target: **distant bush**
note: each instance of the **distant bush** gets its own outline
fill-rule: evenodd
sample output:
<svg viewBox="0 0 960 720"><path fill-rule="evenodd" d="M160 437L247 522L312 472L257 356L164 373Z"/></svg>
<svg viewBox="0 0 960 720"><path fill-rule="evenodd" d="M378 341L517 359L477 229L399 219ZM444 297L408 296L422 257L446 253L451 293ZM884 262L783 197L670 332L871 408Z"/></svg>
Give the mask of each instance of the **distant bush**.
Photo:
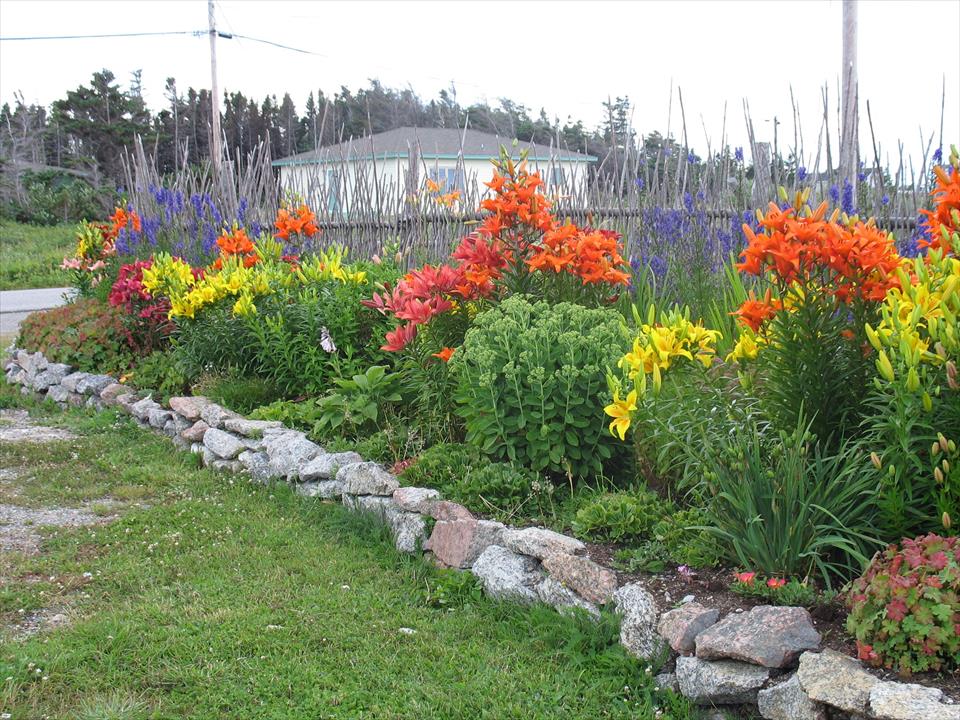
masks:
<svg viewBox="0 0 960 720"><path fill-rule="evenodd" d="M132 358L127 341L127 333L120 310L93 298L78 300L70 304L29 315L21 324L17 345L28 350L42 352L50 361L70 364L80 370L92 372L122 372L130 366Z"/></svg>
<svg viewBox="0 0 960 720"><path fill-rule="evenodd" d="M26 199L22 202L13 201L3 206L3 215L20 222L38 225L54 225L61 222L74 222L86 219L93 219L102 215L107 206L107 193L94 188L86 181L68 173L55 170L35 171L27 171L21 174L20 180L26 192Z"/></svg>

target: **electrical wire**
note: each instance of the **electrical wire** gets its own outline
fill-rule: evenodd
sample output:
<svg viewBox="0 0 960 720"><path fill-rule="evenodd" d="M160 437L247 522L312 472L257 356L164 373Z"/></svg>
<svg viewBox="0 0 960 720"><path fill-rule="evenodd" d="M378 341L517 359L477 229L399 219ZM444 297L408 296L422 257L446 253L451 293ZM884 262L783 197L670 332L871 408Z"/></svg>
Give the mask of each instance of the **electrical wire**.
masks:
<svg viewBox="0 0 960 720"><path fill-rule="evenodd" d="M157 36L188 35L200 36L209 34L207 30L201 31L173 31L151 32L98 34L76 35L0 37L0 41L48 40L66 40L89 39L119 38Z"/></svg>

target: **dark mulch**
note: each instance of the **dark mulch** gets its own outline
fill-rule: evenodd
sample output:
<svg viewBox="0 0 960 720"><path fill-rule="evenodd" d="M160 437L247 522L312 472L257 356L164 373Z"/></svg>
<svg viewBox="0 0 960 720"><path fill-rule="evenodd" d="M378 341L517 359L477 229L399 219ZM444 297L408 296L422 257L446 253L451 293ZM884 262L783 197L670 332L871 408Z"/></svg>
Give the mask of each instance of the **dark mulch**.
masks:
<svg viewBox="0 0 960 720"><path fill-rule="evenodd" d="M662 573L617 572L620 583L640 581L655 598L662 609L678 605L684 597L692 595L702 606L719 609L721 618L732 612L743 611L770 603L762 598L744 596L731 591L732 571L728 569L698 569L688 578L677 572L675 566ZM822 646L855 657L857 653L855 642L845 629L847 611L839 600L808 607L815 627L822 636ZM960 670L950 673L923 673L904 678L888 670L867 668L881 679L905 681L938 688L955 701L960 703ZM619 546L588 543L588 554L592 560L607 567L615 568L614 556Z"/></svg>

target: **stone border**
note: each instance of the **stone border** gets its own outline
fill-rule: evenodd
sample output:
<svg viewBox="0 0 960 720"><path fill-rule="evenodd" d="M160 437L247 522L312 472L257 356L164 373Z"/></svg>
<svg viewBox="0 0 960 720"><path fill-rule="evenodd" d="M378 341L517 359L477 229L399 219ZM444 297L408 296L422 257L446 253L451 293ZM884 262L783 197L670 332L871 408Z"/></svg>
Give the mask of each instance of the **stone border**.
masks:
<svg viewBox="0 0 960 720"><path fill-rule="evenodd" d="M168 435L178 449L201 455L204 465L218 470L248 475L253 482L286 481L302 496L340 501L349 509L373 514L389 526L397 551L428 554L437 565L472 572L491 598L527 604L541 602L565 613L576 607L598 617L599 606L611 603L621 618L620 643L642 661L676 653L676 671L656 676L657 686L674 690L703 706L752 704L767 720L823 720L846 716L884 720L960 720L960 707L935 688L878 679L853 658L821 648L821 638L804 608L761 606L720 619L718 612L693 601L660 614L654 597L638 582L619 586L615 572L588 559L583 542L545 528L512 528L498 522L476 518L465 506L443 499L435 489L400 486L397 477L353 452L328 453L300 432L271 421L249 420L202 397L172 397L166 407L107 376L73 371L69 365L48 362L44 355L11 348L4 366L7 383L21 385L21 394L54 401L61 407L84 406L99 409L114 406L134 417L140 425Z"/></svg>

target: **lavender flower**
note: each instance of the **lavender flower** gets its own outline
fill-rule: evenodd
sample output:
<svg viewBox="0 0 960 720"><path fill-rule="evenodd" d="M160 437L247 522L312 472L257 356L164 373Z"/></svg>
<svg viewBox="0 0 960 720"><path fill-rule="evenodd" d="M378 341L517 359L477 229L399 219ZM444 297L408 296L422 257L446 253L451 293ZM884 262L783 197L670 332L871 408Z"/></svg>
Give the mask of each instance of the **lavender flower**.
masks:
<svg viewBox="0 0 960 720"><path fill-rule="evenodd" d="M936 164L942 164L942 148L938 147L933 153L932 158L932 162Z"/></svg>
<svg viewBox="0 0 960 720"><path fill-rule="evenodd" d="M800 165L797 169L797 180L800 182L804 182L807 176L807 169Z"/></svg>
<svg viewBox="0 0 960 720"><path fill-rule="evenodd" d="M736 147L734 154L734 158L736 162L741 163L744 161L744 155L742 147Z"/></svg>

